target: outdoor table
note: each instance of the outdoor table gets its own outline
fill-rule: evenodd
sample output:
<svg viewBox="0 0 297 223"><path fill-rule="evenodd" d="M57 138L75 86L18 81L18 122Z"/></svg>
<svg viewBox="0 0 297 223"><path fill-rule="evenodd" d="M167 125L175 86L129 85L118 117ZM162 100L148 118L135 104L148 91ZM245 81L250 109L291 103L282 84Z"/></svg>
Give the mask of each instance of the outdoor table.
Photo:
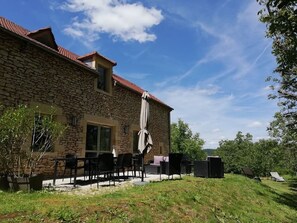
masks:
<svg viewBox="0 0 297 223"><path fill-rule="evenodd" d="M78 161L84 161L84 167L86 163L88 160L88 171L89 179L91 178L91 174L92 170L91 165L92 167L91 162L93 161L97 162L97 157L76 157L76 163L74 171L74 187L76 186L76 182L77 174L78 164L77 166ZM55 186L56 179L57 177L57 173L58 163L62 161L65 162L66 162L67 158L63 157L64 158L55 158L54 161L54 172L53 185Z"/></svg>

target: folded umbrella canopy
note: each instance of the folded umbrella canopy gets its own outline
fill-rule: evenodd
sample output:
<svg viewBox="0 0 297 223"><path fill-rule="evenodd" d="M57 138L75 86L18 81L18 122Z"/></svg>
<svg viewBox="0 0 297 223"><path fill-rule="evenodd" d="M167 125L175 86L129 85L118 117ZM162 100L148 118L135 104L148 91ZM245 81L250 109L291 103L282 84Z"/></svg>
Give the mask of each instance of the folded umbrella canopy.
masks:
<svg viewBox="0 0 297 223"><path fill-rule="evenodd" d="M139 151L142 155L142 180L143 182L144 160L144 155L145 151L147 153L151 150L153 145L152 138L148 130L149 114L149 100L150 96L148 92L146 91L144 91L142 95L141 107L140 118L140 130L138 134L139 136L138 145L138 149Z"/></svg>

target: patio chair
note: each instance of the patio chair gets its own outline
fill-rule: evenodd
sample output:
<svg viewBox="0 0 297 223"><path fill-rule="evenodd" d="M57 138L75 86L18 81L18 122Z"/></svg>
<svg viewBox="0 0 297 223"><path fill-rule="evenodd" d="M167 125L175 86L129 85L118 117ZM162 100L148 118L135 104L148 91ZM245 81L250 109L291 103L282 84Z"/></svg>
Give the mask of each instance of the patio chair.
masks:
<svg viewBox="0 0 297 223"><path fill-rule="evenodd" d="M123 169L123 174L125 178L125 173L127 170L127 177L129 177L129 171L133 171L132 156L133 156L132 153L125 153L123 157L122 167Z"/></svg>
<svg viewBox="0 0 297 223"><path fill-rule="evenodd" d="M123 174L124 177L124 169L123 164L124 154L122 153L123 154L118 154L115 165L115 170L117 173L117 177L119 181L120 178L120 173L122 170Z"/></svg>
<svg viewBox="0 0 297 223"><path fill-rule="evenodd" d="M75 172L75 168L77 164L76 157L76 155L72 154L66 154L65 159L65 166L64 168L62 181L64 181L65 176L67 169L69 170L70 174L70 182L71 184L71 180L74 170Z"/></svg>
<svg viewBox="0 0 297 223"><path fill-rule="evenodd" d="M102 153L104 154L99 154L98 156L96 168L97 180L97 187L98 189L99 185L101 179L107 180L108 179L110 186L110 180L113 180L115 186L114 169L114 161L113 154L111 153ZM100 176L103 175L103 177Z"/></svg>
<svg viewBox="0 0 297 223"><path fill-rule="evenodd" d="M173 180L173 178L174 173L175 174L180 175L180 179L181 177L181 165L183 154L181 153L169 153L169 158L168 162L160 162L163 163L159 166L161 167L160 172L160 181L161 179L161 175L164 174L168 175L168 180L171 175Z"/></svg>
<svg viewBox="0 0 297 223"><path fill-rule="evenodd" d="M161 155L157 156L155 155L153 160L149 161L149 164L145 165L145 172L151 174L160 174L160 167L161 169L160 165L162 161L167 162L168 162L168 156L163 156Z"/></svg>
<svg viewBox="0 0 297 223"><path fill-rule="evenodd" d="M257 181L261 181L261 180L257 175L256 177L252 170L248 167L242 167L242 171L245 176L249 178L257 180Z"/></svg>
<svg viewBox="0 0 297 223"><path fill-rule="evenodd" d="M85 167L84 165L82 166L78 166L77 163L77 156L74 154L66 154L65 157L65 165L63 175L62 181L64 181L65 175L68 168L70 172L70 182L71 184L71 179L74 174L73 174L75 170L82 169L86 168ZM85 177L85 171L84 173L84 179Z"/></svg>
<svg viewBox="0 0 297 223"><path fill-rule="evenodd" d="M183 154L183 157L181 163L181 172L184 174L191 174L193 165L192 162L186 154Z"/></svg>
<svg viewBox="0 0 297 223"><path fill-rule="evenodd" d="M273 180L279 182L283 182L286 180L277 173L279 172L270 172L271 178Z"/></svg>
<svg viewBox="0 0 297 223"><path fill-rule="evenodd" d="M142 165L143 160L142 157L144 155L140 154L138 154L134 156L133 158L134 164L133 162L134 173L134 177L136 177L136 171L138 171L139 175L138 173L139 177L141 177L142 171L143 170L146 178L145 165ZM145 168L143 169L141 168Z"/></svg>

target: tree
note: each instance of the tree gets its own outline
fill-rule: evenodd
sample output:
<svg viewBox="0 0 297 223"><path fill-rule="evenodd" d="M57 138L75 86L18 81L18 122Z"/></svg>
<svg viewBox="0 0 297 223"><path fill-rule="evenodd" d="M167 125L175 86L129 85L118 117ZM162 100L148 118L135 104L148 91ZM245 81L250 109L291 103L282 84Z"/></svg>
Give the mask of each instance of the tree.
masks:
<svg viewBox="0 0 297 223"><path fill-rule="evenodd" d="M262 139L255 143L254 144L254 153L252 154L253 158L252 157L253 162L251 166L255 172L261 175L265 176L269 176L269 173L274 171L283 172L284 172L284 154L277 141L272 139Z"/></svg>
<svg viewBox="0 0 297 223"><path fill-rule="evenodd" d="M236 136L234 140L223 140L219 142L219 146L215 154L218 155L223 159L224 163L224 168L226 172L241 173L241 168L246 166L252 169L257 175L266 176L273 170L279 171L279 170L283 171L282 164L283 166L283 150L279 146L278 141L269 139L268 140L262 139L257 142L253 142L253 136L248 133L244 135L239 131Z"/></svg>
<svg viewBox="0 0 297 223"><path fill-rule="evenodd" d="M251 153L253 144L252 139L253 138L251 134L248 133L244 136L240 130L236 135L235 139L233 140L222 140L219 142L219 146L215 154L220 156L224 162L224 168L226 172L229 172L240 173L243 166L250 166L251 162L251 158L250 153Z"/></svg>
<svg viewBox="0 0 297 223"><path fill-rule="evenodd" d="M291 171L296 172L297 172L297 149L296 151L297 143L297 132L287 127L288 125L288 119L282 116L281 112L277 112L274 116L274 120L271 122L269 127L268 128L269 135L273 138L278 141L280 147L283 151L283 158L285 162L284 163L285 168Z"/></svg>
<svg viewBox="0 0 297 223"><path fill-rule="evenodd" d="M259 11L261 21L266 24L267 29L266 36L273 40L272 53L276 58L277 66L274 71L276 73L280 76L276 78L268 77L275 82L274 89L277 88L277 93L271 97L274 98L279 98L284 115L288 116L295 117L295 121L292 126L296 129L296 119L297 115L296 111L297 91L297 12L296 8L297 0L257 0L260 5L265 5L265 8Z"/></svg>
<svg viewBox="0 0 297 223"><path fill-rule="evenodd" d="M202 146L205 144L204 140L200 139L199 133L193 134L187 123L183 122L180 118L177 123L172 123L171 126L171 151L174 152L178 152L186 154L191 160L198 160L205 159L206 155L202 150Z"/></svg>
<svg viewBox="0 0 297 223"><path fill-rule="evenodd" d="M32 175L38 163L45 154L47 152L53 147L53 143L62 135L66 127L60 123L54 120L54 111L52 111L47 115L41 116L38 107L34 108L29 108L25 106L20 106L16 108L7 108L0 117L0 170L5 174L16 176Z"/></svg>
<svg viewBox="0 0 297 223"><path fill-rule="evenodd" d="M272 53L276 58L277 66L274 71L275 77L270 76L268 79L273 81L272 89L277 91L269 97L273 99L277 97L281 110L277 115L276 120L271 123L270 128L271 129L270 134L277 138L281 142L281 146L284 148L285 152L289 152L290 157L294 157L288 161L292 162L291 168L296 171L297 169L296 165L297 148L296 144L297 124L297 0L257 0L261 6L265 7L259 11L260 19L267 27L266 37L273 39Z"/></svg>

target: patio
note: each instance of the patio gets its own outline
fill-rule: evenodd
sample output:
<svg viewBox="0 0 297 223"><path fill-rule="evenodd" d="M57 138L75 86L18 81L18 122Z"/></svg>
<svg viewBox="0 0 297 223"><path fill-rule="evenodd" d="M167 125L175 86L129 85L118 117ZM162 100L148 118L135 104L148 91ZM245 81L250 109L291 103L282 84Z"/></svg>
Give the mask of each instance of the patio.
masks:
<svg viewBox="0 0 297 223"><path fill-rule="evenodd" d="M75 187L73 185L73 176L70 184L70 178L56 179L55 186L53 186L53 179L45 180L43 182L43 188L46 189L55 191L68 193L82 195L89 195L101 193L107 193L116 191L122 189L139 185L142 185L151 182L160 181L160 174L146 174L144 179L144 183L142 182L140 177L130 177L124 180L123 179L115 181L115 187L112 182L109 186L109 181L101 181L98 189L97 187L97 183L94 179L92 183L85 180L83 176L77 177L77 183ZM163 179L167 179L167 175L163 175ZM178 175L173 177L179 179Z"/></svg>

